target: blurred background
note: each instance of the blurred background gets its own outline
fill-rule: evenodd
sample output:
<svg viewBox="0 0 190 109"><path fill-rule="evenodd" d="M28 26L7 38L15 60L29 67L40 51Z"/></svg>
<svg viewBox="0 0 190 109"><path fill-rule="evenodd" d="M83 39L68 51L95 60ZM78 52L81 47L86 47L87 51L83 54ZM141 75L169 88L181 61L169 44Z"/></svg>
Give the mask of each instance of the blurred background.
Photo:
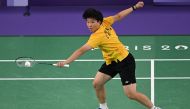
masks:
<svg viewBox="0 0 190 109"><path fill-rule="evenodd" d="M95 8L99 10L103 13L105 17L108 16L113 15L120 11L129 7L135 4L139 0L119 0L115 1L105 0L96 0L92 1L86 0L78 0L80 1L72 0L0 0L0 35L74 35L78 36L83 35L88 35L90 34L82 17L83 11L88 7ZM190 29L190 0L144 0L145 4L144 8L136 11L130 15L122 21L114 25L115 29L118 33L118 35L190 35L189 27ZM30 14L28 15L22 15L27 12Z"/></svg>

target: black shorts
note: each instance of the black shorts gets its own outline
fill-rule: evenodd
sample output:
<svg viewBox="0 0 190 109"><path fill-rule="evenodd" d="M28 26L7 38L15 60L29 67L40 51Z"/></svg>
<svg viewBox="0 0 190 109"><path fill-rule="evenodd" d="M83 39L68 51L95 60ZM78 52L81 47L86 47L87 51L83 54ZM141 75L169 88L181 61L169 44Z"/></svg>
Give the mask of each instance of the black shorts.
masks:
<svg viewBox="0 0 190 109"><path fill-rule="evenodd" d="M121 78L121 81L123 85L127 85L131 84L136 83L135 70L136 66L135 64L135 60L133 56L131 56L133 55L129 53L129 55L124 59L120 62L121 61L115 62L114 60L111 64L107 65L106 64L106 63L103 64L99 70L99 72L106 74L112 77L112 78L118 74L118 72Z"/></svg>

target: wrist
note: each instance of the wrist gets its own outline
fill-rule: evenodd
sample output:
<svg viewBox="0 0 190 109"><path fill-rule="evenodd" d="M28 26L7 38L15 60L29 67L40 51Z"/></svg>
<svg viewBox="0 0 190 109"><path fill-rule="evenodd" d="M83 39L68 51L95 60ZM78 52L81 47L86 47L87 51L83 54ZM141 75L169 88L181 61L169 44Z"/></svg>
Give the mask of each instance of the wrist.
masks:
<svg viewBox="0 0 190 109"><path fill-rule="evenodd" d="M136 5L132 6L133 11L134 11L138 8L135 6Z"/></svg>

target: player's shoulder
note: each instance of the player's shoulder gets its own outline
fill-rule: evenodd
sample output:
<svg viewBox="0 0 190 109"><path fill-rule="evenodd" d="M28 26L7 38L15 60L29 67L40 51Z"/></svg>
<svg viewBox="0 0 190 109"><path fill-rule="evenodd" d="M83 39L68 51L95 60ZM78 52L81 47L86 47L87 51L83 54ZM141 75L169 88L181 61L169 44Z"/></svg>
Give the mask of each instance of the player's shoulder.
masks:
<svg viewBox="0 0 190 109"><path fill-rule="evenodd" d="M112 20L113 18L113 16L106 16L108 17L104 17L103 20Z"/></svg>
<svg viewBox="0 0 190 109"><path fill-rule="evenodd" d="M107 16L109 17L105 17L103 20L103 24L104 23L107 25L112 25L114 23L114 19L113 16Z"/></svg>
<svg viewBox="0 0 190 109"><path fill-rule="evenodd" d="M90 36L90 39L102 39L104 35L104 28L103 30L102 28L98 30L94 33L93 32Z"/></svg>

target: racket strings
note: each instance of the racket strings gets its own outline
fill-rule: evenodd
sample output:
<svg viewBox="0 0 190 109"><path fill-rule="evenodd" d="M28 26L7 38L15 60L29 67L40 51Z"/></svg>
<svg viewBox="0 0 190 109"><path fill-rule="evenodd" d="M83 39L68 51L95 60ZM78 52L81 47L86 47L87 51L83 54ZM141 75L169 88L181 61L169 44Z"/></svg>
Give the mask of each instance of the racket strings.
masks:
<svg viewBox="0 0 190 109"><path fill-rule="evenodd" d="M15 61L17 65L17 66L22 67L33 67L35 63L35 61L33 59L29 58L17 58L19 59L15 59L17 60Z"/></svg>

